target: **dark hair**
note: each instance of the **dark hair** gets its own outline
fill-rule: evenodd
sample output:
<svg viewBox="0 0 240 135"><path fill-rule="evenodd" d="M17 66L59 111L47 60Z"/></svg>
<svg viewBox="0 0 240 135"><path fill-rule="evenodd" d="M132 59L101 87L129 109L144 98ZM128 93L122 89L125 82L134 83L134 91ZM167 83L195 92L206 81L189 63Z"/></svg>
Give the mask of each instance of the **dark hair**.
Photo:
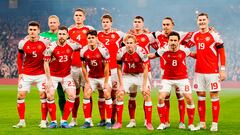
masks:
<svg viewBox="0 0 240 135"><path fill-rule="evenodd" d="M67 27L63 25L64 26L60 26L59 29L60 30L64 30L68 32L68 28Z"/></svg>
<svg viewBox="0 0 240 135"><path fill-rule="evenodd" d="M144 18L141 16L137 16L133 19L141 19L144 23Z"/></svg>
<svg viewBox="0 0 240 135"><path fill-rule="evenodd" d="M178 40L180 40L180 36L179 33L178 33L174 31L172 31L168 36L168 40L170 36L177 36L178 38Z"/></svg>
<svg viewBox="0 0 240 135"><path fill-rule="evenodd" d="M197 15L197 19L199 16L206 16L208 19L208 14L206 13L201 13Z"/></svg>
<svg viewBox="0 0 240 135"><path fill-rule="evenodd" d="M28 27L31 26L37 26L40 30L40 26L39 22L35 21L31 21L28 23Z"/></svg>
<svg viewBox="0 0 240 135"><path fill-rule="evenodd" d="M85 16L86 14L85 10L81 8L78 8L74 10L74 13L78 11L82 12Z"/></svg>
<svg viewBox="0 0 240 135"><path fill-rule="evenodd" d="M170 17L166 17L162 20L170 20L171 21L174 26L175 24L172 18Z"/></svg>
<svg viewBox="0 0 240 135"><path fill-rule="evenodd" d="M105 19L105 18L110 20L111 23L112 21L112 16L109 14L104 14L101 18L101 20Z"/></svg>
<svg viewBox="0 0 240 135"><path fill-rule="evenodd" d="M86 35L89 36L87 35L92 35L97 36L97 31L95 30L89 30Z"/></svg>

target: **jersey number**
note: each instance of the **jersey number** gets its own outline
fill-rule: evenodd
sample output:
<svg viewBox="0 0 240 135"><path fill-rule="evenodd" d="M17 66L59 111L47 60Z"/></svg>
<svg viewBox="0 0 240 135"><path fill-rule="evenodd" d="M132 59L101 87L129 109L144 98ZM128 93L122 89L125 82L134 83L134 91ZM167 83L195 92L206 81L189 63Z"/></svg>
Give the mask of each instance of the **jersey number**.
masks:
<svg viewBox="0 0 240 135"><path fill-rule="evenodd" d="M33 51L32 53L32 57L36 58L37 56L37 55L36 51Z"/></svg>
<svg viewBox="0 0 240 135"><path fill-rule="evenodd" d="M204 50L205 48L205 44L203 43L198 43L198 49L200 50Z"/></svg>
<svg viewBox="0 0 240 135"><path fill-rule="evenodd" d="M64 62L68 61L68 56L66 55L62 55L64 56L60 56L59 62Z"/></svg>
<svg viewBox="0 0 240 135"><path fill-rule="evenodd" d="M91 60L91 65L94 66L98 66L98 64L96 60Z"/></svg>
<svg viewBox="0 0 240 135"><path fill-rule="evenodd" d="M177 66L177 60L172 60L172 66Z"/></svg>
<svg viewBox="0 0 240 135"><path fill-rule="evenodd" d="M211 84L211 88L212 90L217 89L218 89L218 83L216 82L214 83L209 83Z"/></svg>
<svg viewBox="0 0 240 135"><path fill-rule="evenodd" d="M109 45L110 39L106 39L105 45Z"/></svg>
<svg viewBox="0 0 240 135"><path fill-rule="evenodd" d="M81 36L79 35L75 38L79 41L81 40Z"/></svg>
<svg viewBox="0 0 240 135"><path fill-rule="evenodd" d="M135 68L136 67L134 63L130 64L132 63L128 63L129 69L131 68Z"/></svg>

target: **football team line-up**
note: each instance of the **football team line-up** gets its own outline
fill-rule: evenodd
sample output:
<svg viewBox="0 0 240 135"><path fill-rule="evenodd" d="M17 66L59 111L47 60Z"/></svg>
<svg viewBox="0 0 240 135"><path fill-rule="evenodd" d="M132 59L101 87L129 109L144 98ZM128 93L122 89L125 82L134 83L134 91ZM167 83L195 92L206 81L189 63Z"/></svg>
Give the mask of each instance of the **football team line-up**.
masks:
<svg viewBox="0 0 240 135"><path fill-rule="evenodd" d="M162 21L162 30L151 32L144 27L144 18L140 16L133 17L133 28L126 33L116 29L112 28L112 17L108 14L104 14L101 18L102 30L97 31L92 27L84 24L86 15L83 9L79 8L74 11L73 18L75 23L68 28L65 26L60 26L59 18L55 15L51 15L48 19L49 31L40 33L40 24L34 20L28 23L28 35L18 43L18 56L17 60L19 75L18 85L17 108L20 121L12 127L16 128L22 128L26 127L25 116L25 97L30 90L31 84L35 82L40 93L41 109L41 120L39 126L41 128L69 128L77 126L77 117L79 105L79 95L81 87L83 91L83 109L85 121L81 128L92 128L92 93L97 90L99 93L98 104L101 120L96 126L104 126L108 129L119 129L125 126L128 128L136 127L135 115L137 90L140 89L144 100L143 105L145 116L144 124L147 130L155 130L152 125L151 72L150 60L159 57L160 63L159 67L161 72L161 82L159 90L157 108L160 124L156 129L163 130L170 127L169 114L170 105L169 100L172 87L176 92L180 117L179 124L179 128L194 131L203 129L207 129L206 120L206 91L209 90L212 106L212 123L210 127L210 131L218 131L218 122L220 106L218 93L221 89L220 82L226 79L225 68L226 60L223 42L219 34L211 27L209 27L209 19L207 13L201 13L197 15L196 19L199 30L195 32L178 32L173 30L174 22L171 17L165 17ZM188 79L186 59L189 56L196 60L194 80L192 85L198 96L197 107L200 120L198 125L193 125L195 110L194 101L192 95L192 89ZM128 125L122 125L122 118L124 102L124 97L128 93L130 97L128 103L130 121ZM56 106L54 96L56 90L59 98L59 107L61 111L61 119L60 124L57 123L56 112ZM188 122L186 127L184 121L185 110L187 110ZM72 121L68 124L67 119L72 112ZM191 52L189 48L196 46L196 52ZM150 53L150 46L157 51L154 53ZM47 121L47 114L51 118L51 122Z"/></svg>

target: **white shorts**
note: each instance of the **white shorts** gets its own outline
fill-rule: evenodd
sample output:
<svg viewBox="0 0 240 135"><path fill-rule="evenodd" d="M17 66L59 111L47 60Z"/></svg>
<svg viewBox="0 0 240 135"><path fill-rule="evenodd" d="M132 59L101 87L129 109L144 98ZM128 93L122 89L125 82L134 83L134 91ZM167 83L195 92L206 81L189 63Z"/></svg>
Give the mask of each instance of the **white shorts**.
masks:
<svg viewBox="0 0 240 135"><path fill-rule="evenodd" d="M111 80L112 86L112 90L117 90L117 89L119 86L119 82L117 72L117 68L113 68L115 69L111 69Z"/></svg>
<svg viewBox="0 0 240 135"><path fill-rule="evenodd" d="M36 82L37 87L39 91L45 91L45 82L46 78L45 74L39 75L27 75L23 74L22 77L22 78L23 79L19 80L18 87L18 91L26 91L30 92L31 84L35 82Z"/></svg>
<svg viewBox="0 0 240 135"><path fill-rule="evenodd" d="M104 84L105 78L89 78L90 84L92 91L95 91L96 89L99 90L103 90L104 86ZM112 86L110 82L111 82L111 77L109 77L108 82L110 88Z"/></svg>
<svg viewBox="0 0 240 135"><path fill-rule="evenodd" d="M207 90L208 89L211 91L209 92L220 91L221 91L221 86L219 76L219 74L209 74L195 73L194 78L193 87L195 90L196 91L203 92Z"/></svg>
<svg viewBox="0 0 240 135"><path fill-rule="evenodd" d="M176 86L174 86L175 91L176 93L180 93L180 91L178 87ZM160 76L161 80L164 73L164 69L160 68L161 76L161 78Z"/></svg>
<svg viewBox="0 0 240 135"><path fill-rule="evenodd" d="M139 74L134 74L136 75L128 74L124 74L123 77L123 81L124 85L123 83L124 91L127 93L134 93L138 92L136 91L139 87L142 91L143 79L143 74L141 73ZM148 79L147 80L147 87L151 88L150 87L150 83ZM136 89L132 89L133 87L137 87Z"/></svg>
<svg viewBox="0 0 240 135"><path fill-rule="evenodd" d="M71 74L73 78L73 79L75 82L77 88L81 87L79 86L84 86L85 82L84 76L83 76L82 72L82 68L81 67L71 66Z"/></svg>
<svg viewBox="0 0 240 135"><path fill-rule="evenodd" d="M174 86L175 89L177 86L181 94L184 93L192 93L192 92L189 80L187 79L175 80L171 80L163 79L160 85L160 89L159 92L166 92L170 93L173 86Z"/></svg>
<svg viewBox="0 0 240 135"><path fill-rule="evenodd" d="M64 91L68 90L66 89L71 89L75 90L76 88L75 82L74 81L71 75L69 75L65 77L59 77L51 76L53 84L53 89L56 90L59 82L60 83L61 83L62 86Z"/></svg>

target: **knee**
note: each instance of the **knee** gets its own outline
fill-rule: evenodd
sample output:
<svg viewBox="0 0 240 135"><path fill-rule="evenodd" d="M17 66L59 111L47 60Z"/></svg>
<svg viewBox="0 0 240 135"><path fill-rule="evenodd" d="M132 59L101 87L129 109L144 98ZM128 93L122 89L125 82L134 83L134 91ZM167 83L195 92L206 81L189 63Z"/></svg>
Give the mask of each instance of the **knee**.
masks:
<svg viewBox="0 0 240 135"><path fill-rule="evenodd" d="M167 97L166 95L164 99L169 100L170 98L170 94L167 95Z"/></svg>
<svg viewBox="0 0 240 135"><path fill-rule="evenodd" d="M130 93L130 97L136 97L137 96L137 92L133 92L135 93Z"/></svg>
<svg viewBox="0 0 240 135"><path fill-rule="evenodd" d="M90 97L92 93L92 89L85 89L84 92L84 98L90 98Z"/></svg>
<svg viewBox="0 0 240 135"><path fill-rule="evenodd" d="M111 89L105 89L103 90L104 94L104 98L106 99L109 99L111 96Z"/></svg>
<svg viewBox="0 0 240 135"><path fill-rule="evenodd" d="M123 101L124 95L124 91L122 90L120 90L118 91L116 97L117 95L117 100L119 101Z"/></svg>
<svg viewBox="0 0 240 135"><path fill-rule="evenodd" d="M104 96L105 92L102 90L98 90L99 94L99 98L104 98Z"/></svg>
<svg viewBox="0 0 240 135"><path fill-rule="evenodd" d="M25 99L26 95L26 93L24 92L18 92L17 98L20 99Z"/></svg>
<svg viewBox="0 0 240 135"><path fill-rule="evenodd" d="M142 91L142 95L143 95L145 101L146 101L150 100L151 96L151 94L150 90L146 90L148 91Z"/></svg>
<svg viewBox="0 0 240 135"><path fill-rule="evenodd" d="M69 94L68 97L69 100L74 101L75 101L76 95L74 94Z"/></svg>
<svg viewBox="0 0 240 135"><path fill-rule="evenodd" d="M40 92L40 98L42 99L46 98L46 93L44 92Z"/></svg>
<svg viewBox="0 0 240 135"><path fill-rule="evenodd" d="M219 98L218 92L211 92L210 95L211 99L215 99Z"/></svg>
<svg viewBox="0 0 240 135"><path fill-rule="evenodd" d="M206 92L197 92L197 95L200 97L206 97Z"/></svg>

